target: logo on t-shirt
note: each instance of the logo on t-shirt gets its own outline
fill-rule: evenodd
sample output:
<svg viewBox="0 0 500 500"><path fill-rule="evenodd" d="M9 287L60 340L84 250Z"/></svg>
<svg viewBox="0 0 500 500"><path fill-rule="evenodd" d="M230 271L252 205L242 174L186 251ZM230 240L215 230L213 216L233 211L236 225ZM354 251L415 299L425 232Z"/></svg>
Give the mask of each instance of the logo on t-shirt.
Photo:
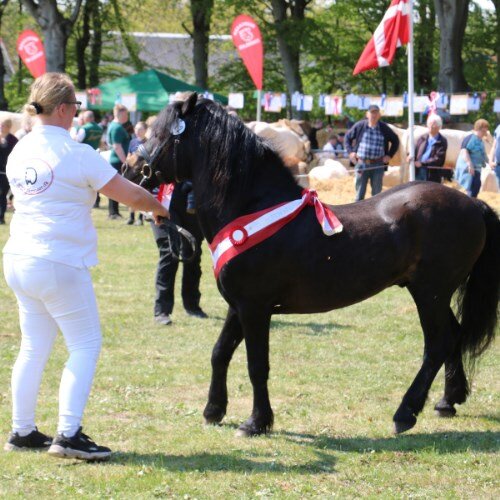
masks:
<svg viewBox="0 0 500 500"><path fill-rule="evenodd" d="M24 194L31 195L36 195L41 193L48 189L52 183L54 178L54 174L52 169L49 164L42 160L37 158L26 160L24 168L18 169L19 174L12 179L11 184L21 190Z"/></svg>

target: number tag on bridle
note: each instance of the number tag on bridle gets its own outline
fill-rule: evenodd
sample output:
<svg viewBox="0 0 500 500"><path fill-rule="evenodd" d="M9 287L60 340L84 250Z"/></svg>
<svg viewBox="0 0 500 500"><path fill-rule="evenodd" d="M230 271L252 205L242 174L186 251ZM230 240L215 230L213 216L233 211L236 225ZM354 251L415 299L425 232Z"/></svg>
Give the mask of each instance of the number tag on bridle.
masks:
<svg viewBox="0 0 500 500"><path fill-rule="evenodd" d="M179 118L174 122L172 124L170 130L171 134L175 136L180 135L185 131L186 125L185 121Z"/></svg>

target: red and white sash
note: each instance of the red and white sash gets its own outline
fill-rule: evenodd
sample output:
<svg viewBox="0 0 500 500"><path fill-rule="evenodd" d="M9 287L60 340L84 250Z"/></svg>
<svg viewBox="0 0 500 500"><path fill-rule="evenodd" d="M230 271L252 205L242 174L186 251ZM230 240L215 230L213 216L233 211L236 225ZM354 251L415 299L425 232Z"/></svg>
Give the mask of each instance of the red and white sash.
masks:
<svg viewBox="0 0 500 500"><path fill-rule="evenodd" d="M258 212L237 218L219 231L209 246L213 263L215 277L217 278L223 266L234 257L257 244L270 237L298 215L306 205L314 205L317 218L325 235L330 236L342 231L343 226L329 207L323 204L318 198L316 191L310 190L304 190L301 199L283 203Z"/></svg>
<svg viewBox="0 0 500 500"><path fill-rule="evenodd" d="M171 184L161 184L158 192L157 197L158 201L168 210L169 209L175 185L174 183L169 183Z"/></svg>

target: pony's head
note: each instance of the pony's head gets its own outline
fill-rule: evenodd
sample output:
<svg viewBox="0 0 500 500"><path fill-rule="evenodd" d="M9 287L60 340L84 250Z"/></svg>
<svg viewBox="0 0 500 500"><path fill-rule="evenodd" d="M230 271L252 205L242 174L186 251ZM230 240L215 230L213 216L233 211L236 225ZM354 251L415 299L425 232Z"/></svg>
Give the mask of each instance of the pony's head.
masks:
<svg viewBox="0 0 500 500"><path fill-rule="evenodd" d="M140 145L136 152L129 156L122 168L122 174L128 179L150 190L162 183L167 183L189 179L191 174L186 168L190 162L183 161L182 166L178 159L181 136L183 140L189 133L188 127L189 117L196 105L199 96L194 92L184 101L174 103L166 107L159 115L152 128L150 137L145 143Z"/></svg>
<svg viewBox="0 0 500 500"><path fill-rule="evenodd" d="M248 129L238 117L228 114L222 105L211 100L200 98L194 92L184 101L176 102L164 108L153 125L150 139L138 149L124 167L124 176L149 190L161 183L186 180L192 180L195 188L198 208L202 206L213 208L222 212L224 206L230 204L233 208L243 203L256 172L265 168L267 171L273 163L284 170L283 164L277 153L265 142Z"/></svg>

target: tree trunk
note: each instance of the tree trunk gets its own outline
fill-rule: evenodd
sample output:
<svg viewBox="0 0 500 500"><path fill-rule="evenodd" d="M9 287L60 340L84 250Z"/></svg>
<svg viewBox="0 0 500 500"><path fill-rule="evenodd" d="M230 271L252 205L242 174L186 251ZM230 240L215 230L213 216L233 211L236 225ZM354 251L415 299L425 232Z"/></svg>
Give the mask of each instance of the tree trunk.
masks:
<svg viewBox="0 0 500 500"><path fill-rule="evenodd" d="M286 0L271 0L272 11L277 40L282 62L288 92L290 96L297 92L302 92L303 88L300 73L300 42L296 42L298 37L300 40L300 23L305 19L305 10L309 2L305 0L288 1ZM292 116L300 116L300 112L292 110Z"/></svg>
<svg viewBox="0 0 500 500"><path fill-rule="evenodd" d="M496 89L500 89L500 0L493 0L495 8L496 16L496 60L497 64L496 81Z"/></svg>
<svg viewBox="0 0 500 500"><path fill-rule="evenodd" d="M433 90L433 56L435 23L436 15L433 0L421 0L418 6L418 11L420 22L417 30L415 43L416 63L416 74L417 84L420 89L424 89L426 92Z"/></svg>
<svg viewBox="0 0 500 500"><path fill-rule="evenodd" d="M64 72L66 63L66 46L74 24L75 24L81 6L82 0L76 0L73 10L69 18L64 17L59 10L57 0L40 0L36 2L32 0L21 0L24 5L40 27L42 31L47 63L47 72Z"/></svg>
<svg viewBox="0 0 500 500"><path fill-rule="evenodd" d="M8 110L8 103L5 96L4 80L6 73L4 62L3 52L0 45L0 110ZM2 32L1 28L3 15L8 2L8 0L2 0L0 3L0 36Z"/></svg>
<svg viewBox="0 0 500 500"><path fill-rule="evenodd" d="M140 72L144 71L144 65L143 61L139 58L139 50L136 42L132 36L128 34L123 17L121 13L118 0L111 0L110 2L113 8L115 14L116 22L118 26L124 44L129 54L132 64L134 67L135 71Z"/></svg>
<svg viewBox="0 0 500 500"><path fill-rule="evenodd" d="M470 90L463 72L463 63L461 55L464 35L468 16L468 9L470 0L434 0L436 10L438 18L441 36L440 45L440 61L439 84L439 90L452 93Z"/></svg>
<svg viewBox="0 0 500 500"><path fill-rule="evenodd" d="M193 61L195 73L195 84L204 89L208 89L208 62L209 40L210 24L214 0L191 0L191 11L193 26L193 32L191 36L193 40Z"/></svg>
<svg viewBox="0 0 500 500"><path fill-rule="evenodd" d="M86 0L83 9L81 33L76 39L75 44L75 48L77 63L77 87L84 90L87 86L87 66L85 58L85 53L91 39L90 32L90 13L92 6L92 0Z"/></svg>
<svg viewBox="0 0 500 500"><path fill-rule="evenodd" d="M91 52L89 64L89 87L95 87L99 85L99 68L102 52L102 23L101 18L102 8L101 3L97 0L92 0L93 4L92 17L93 36L91 42Z"/></svg>

